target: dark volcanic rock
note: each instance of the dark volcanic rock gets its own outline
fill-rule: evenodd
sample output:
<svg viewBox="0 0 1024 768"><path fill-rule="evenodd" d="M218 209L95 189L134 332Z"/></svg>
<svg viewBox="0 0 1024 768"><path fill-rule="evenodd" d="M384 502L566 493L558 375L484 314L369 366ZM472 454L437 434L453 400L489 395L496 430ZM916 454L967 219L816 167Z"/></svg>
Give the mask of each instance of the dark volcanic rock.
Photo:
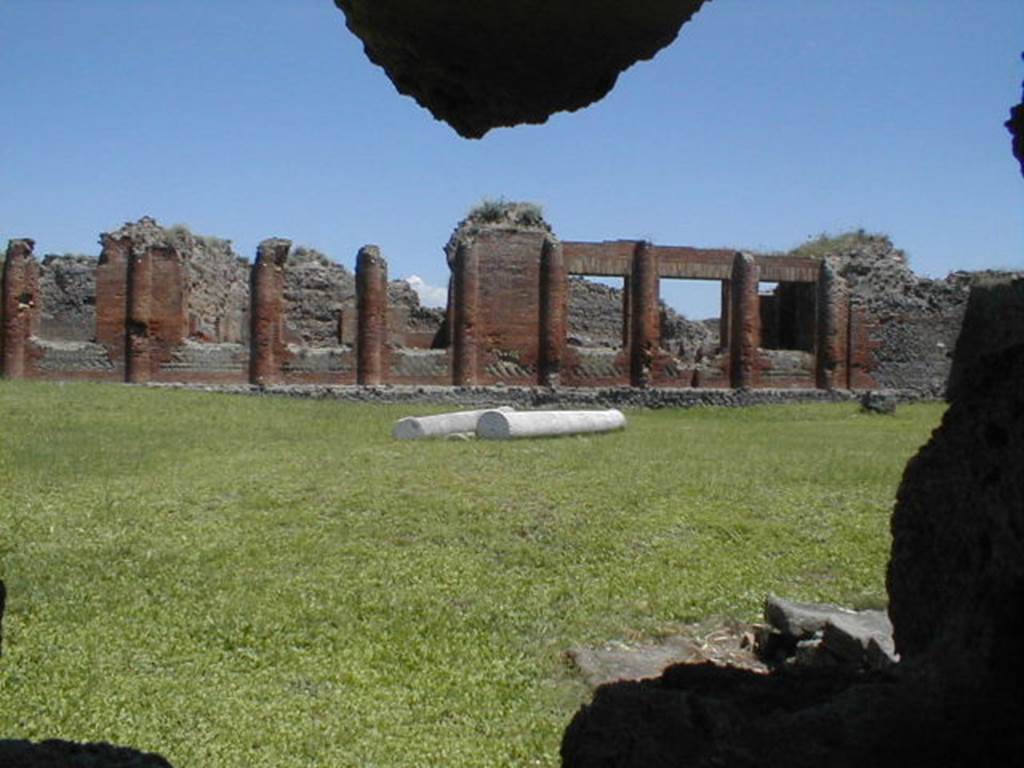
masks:
<svg viewBox="0 0 1024 768"><path fill-rule="evenodd" d="M893 543L887 581L897 649L903 658L925 660L949 678L962 679L993 692L1008 684L1014 689L1011 700L1022 703L1018 687L1024 673L1024 659L1018 649L1024 631L1024 377L1024 343L982 357L965 376L942 423L930 441L906 467L892 523Z"/></svg>
<svg viewBox="0 0 1024 768"><path fill-rule="evenodd" d="M1005 124L1013 137L1012 146L1013 152L1020 164L1022 175L1024 175L1024 99L1022 102L1011 109L1010 118Z"/></svg>
<svg viewBox="0 0 1024 768"><path fill-rule="evenodd" d="M160 755L142 752L128 747L120 747L104 743L81 744L67 741L49 740L37 743L21 740L0 740L0 765L4 768L172 768L171 764Z"/></svg>
<svg viewBox="0 0 1024 768"><path fill-rule="evenodd" d="M985 274L978 277L970 293L960 335L956 342L954 358L949 377L946 394L947 400L955 400L969 383L965 380L970 370L984 354L1024 342L1024 274L1014 277Z"/></svg>
<svg viewBox="0 0 1024 768"><path fill-rule="evenodd" d="M1012 765L1019 756L1024 703L1020 693L1024 662L1019 650L1024 624L1024 343L985 354L969 368L938 431L906 468L892 522L893 544L888 576L891 616L900 663L886 670L866 672L848 666L754 675L740 670L675 666L656 680L603 686L569 724L561 748L565 768L636 768L654 766L805 766ZM821 643L837 648L890 660L884 622L855 623L840 615L824 625ZM776 622L803 633L815 629L816 611L789 611Z"/></svg>
<svg viewBox="0 0 1024 768"><path fill-rule="evenodd" d="M705 0L638 0L628 3L612 0L524 2L517 0L436 0L334 0L345 15L348 28L362 40L367 58L383 67L399 92L410 96L466 138L479 138L493 127L544 122L553 112L579 109L604 97L613 87L619 73L637 61L650 58L674 40L682 24L695 14Z"/></svg>
<svg viewBox="0 0 1024 768"><path fill-rule="evenodd" d="M960 749L947 733L930 734L926 725L935 714L928 702L910 707L898 683L877 674L869 676L841 671L764 675L745 670L709 665L674 665L656 680L615 683L597 689L592 704L583 707L566 729L561 748L563 768L765 768L798 768L931 765L974 765L956 756Z"/></svg>

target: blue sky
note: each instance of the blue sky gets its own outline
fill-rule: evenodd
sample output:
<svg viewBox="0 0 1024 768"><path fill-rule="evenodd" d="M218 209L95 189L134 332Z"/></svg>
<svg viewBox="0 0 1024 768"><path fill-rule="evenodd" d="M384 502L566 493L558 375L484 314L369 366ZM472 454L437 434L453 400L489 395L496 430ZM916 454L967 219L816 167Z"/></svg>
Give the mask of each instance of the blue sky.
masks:
<svg viewBox="0 0 1024 768"><path fill-rule="evenodd" d="M498 129L479 141L467 141L395 90L381 70L368 62L331 0L0 0L0 238L32 236L39 252L98 252L97 234L145 214L233 240L240 254L250 257L263 237L282 236L319 249L351 267L362 243L380 244L394 278L415 274L440 287L448 278L441 247L466 210L485 196L541 202L557 234L565 239L647 238L661 244L786 249L819 233L860 227L889 234L919 272L939 277L952 270L1024 266L1024 186L1002 123L1021 94L1024 3L1014 0L712 0L671 46L623 74L609 98L583 111L555 115L546 125ZM717 314L717 285L663 281L663 295L691 317Z"/></svg>

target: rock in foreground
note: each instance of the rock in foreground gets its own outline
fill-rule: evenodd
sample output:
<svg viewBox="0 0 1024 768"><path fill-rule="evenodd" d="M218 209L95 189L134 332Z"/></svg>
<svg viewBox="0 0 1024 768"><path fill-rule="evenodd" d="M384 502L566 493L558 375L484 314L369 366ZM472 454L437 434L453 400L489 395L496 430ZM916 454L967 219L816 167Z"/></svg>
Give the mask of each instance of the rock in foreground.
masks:
<svg viewBox="0 0 1024 768"><path fill-rule="evenodd" d="M411 97L466 138L478 138L494 127L543 122L554 112L580 109L606 96L621 72L637 61L650 58L674 40L682 24L697 12L705 0L637 0L627 3L610 0L523 2L512 0L335 0L337 6L345 13L348 28L362 40L369 60L383 67L398 91Z"/></svg>
<svg viewBox="0 0 1024 768"><path fill-rule="evenodd" d="M49 740L37 743L21 740L0 740L0 765L4 768L172 768L171 764L159 755L103 743L82 744L58 740Z"/></svg>
<svg viewBox="0 0 1024 768"><path fill-rule="evenodd" d="M1024 343L990 352L967 370L941 426L906 468L892 522L893 544L888 576L890 611L900 663L878 671L845 665L792 672L785 667L767 677L735 669L675 666L655 680L602 686L569 724L561 748L565 768L649 768L653 766L780 766L942 766L1015 765L1021 748L1020 722L1024 722L1024 698L1020 693L1024 663L1018 647L1024 626ZM838 616L822 632L822 645L864 647L863 638L876 641L871 627L844 627L850 617ZM820 606L781 605L788 610L771 623L792 630L795 638L815 629Z"/></svg>

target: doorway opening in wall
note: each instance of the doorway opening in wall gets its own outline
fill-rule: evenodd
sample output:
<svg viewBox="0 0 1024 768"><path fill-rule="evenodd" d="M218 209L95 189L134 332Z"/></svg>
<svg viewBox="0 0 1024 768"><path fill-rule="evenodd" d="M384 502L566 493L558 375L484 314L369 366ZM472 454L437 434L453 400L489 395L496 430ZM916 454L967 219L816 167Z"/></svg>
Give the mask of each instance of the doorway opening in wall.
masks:
<svg viewBox="0 0 1024 768"><path fill-rule="evenodd" d="M625 281L623 277L571 275L568 279L567 347L572 361L569 376L573 383L581 386L629 384L629 367L623 351L628 344L628 319L627 306L628 298L624 294Z"/></svg>
<svg viewBox="0 0 1024 768"><path fill-rule="evenodd" d="M626 320L624 313L624 280L620 277L587 277L574 275L569 277L568 318L568 344L573 347L589 349L600 349L617 352L623 348Z"/></svg>
<svg viewBox="0 0 1024 768"><path fill-rule="evenodd" d="M764 383L775 386L814 386L815 368L816 288L814 283L806 282L777 282L759 284L760 340L763 367L760 375Z"/></svg>
<svg viewBox="0 0 1024 768"><path fill-rule="evenodd" d="M813 352L816 308L816 294L814 283L781 282L777 283L760 283L758 287L761 325L761 348L768 350L785 350L807 352Z"/></svg>
<svg viewBox="0 0 1024 768"><path fill-rule="evenodd" d="M721 281L705 280L663 278L659 281L660 311L660 349L669 356L663 375L668 386L723 386L727 377L726 361L728 338L722 338L723 328L721 317L724 294Z"/></svg>
<svg viewBox="0 0 1024 768"><path fill-rule="evenodd" d="M728 340L719 338L722 306L722 290L720 281L709 280L668 279L664 278L659 281L659 292L661 303L661 348L674 354L693 358L701 348L706 353L714 352L718 347L726 345Z"/></svg>

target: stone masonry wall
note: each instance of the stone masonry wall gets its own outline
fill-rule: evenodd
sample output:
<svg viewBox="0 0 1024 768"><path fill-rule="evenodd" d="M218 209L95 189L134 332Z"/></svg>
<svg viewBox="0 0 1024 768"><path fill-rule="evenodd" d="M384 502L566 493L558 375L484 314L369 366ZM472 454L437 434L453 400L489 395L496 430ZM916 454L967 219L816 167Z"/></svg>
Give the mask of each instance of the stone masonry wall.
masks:
<svg viewBox="0 0 1024 768"><path fill-rule="evenodd" d="M314 249L298 247L289 255L285 280L285 310L286 336L290 343L315 347L354 346L356 339L357 317L355 275L347 268ZM421 306L417 295L405 280L393 280L388 284L390 343L397 347L429 348L434 343L444 318L444 311Z"/></svg>
<svg viewBox="0 0 1024 768"><path fill-rule="evenodd" d="M41 298L39 335L42 339L76 341L92 341L95 337L96 311L96 279L97 259L93 256L48 254L44 256L40 266L40 290Z"/></svg>
<svg viewBox="0 0 1024 768"><path fill-rule="evenodd" d="M887 238L857 233L815 241L792 252L789 257L829 259L844 298L836 324L831 374L821 368L819 293L815 282L781 283L773 294L755 297L753 282L748 297L760 329L750 340L745 369L729 348L738 327L729 315L720 321L691 322L657 301L657 283L646 286L654 311L645 310L642 340L648 358L636 358L632 303L648 295L633 285L629 292L565 275L561 245L534 205L485 202L459 225L445 249L454 274L447 311L422 307L415 292L403 281L388 282L379 338L379 381L386 384L487 384L603 387L629 384L673 388L714 388L739 383L761 388L909 388L934 397L944 392L954 340L961 326L969 285L981 277L958 272L943 280L919 279ZM12 358L11 369L24 376L231 383L250 379L250 266L223 239L194 235L182 226L167 229L145 217L101 236L101 257L48 255L39 263L28 253L39 282L30 302L10 300L23 318L11 336L20 351ZM289 247L281 268L281 308L273 366L282 383L341 384L357 380L359 314L354 273L313 249ZM635 250L624 272L598 272L628 276L650 248L620 240ZM722 273L724 306L735 308L734 275ZM752 267L763 262L771 281L781 274L769 256L753 255ZM717 331L732 328L723 340Z"/></svg>
<svg viewBox="0 0 1024 768"><path fill-rule="evenodd" d="M355 316L355 278L351 271L316 250L299 247L289 254L285 272L284 305L286 338L290 343L318 347L340 346L344 325L351 324L351 334L345 333L346 337L354 340ZM342 310L347 310L343 318Z"/></svg>
<svg viewBox="0 0 1024 768"><path fill-rule="evenodd" d="M179 252L183 254L188 283L187 290L189 325L189 338L204 342L244 344L248 341L249 267L247 260L235 253L229 241L214 237L194 235L183 227L175 227L168 231Z"/></svg>
<svg viewBox="0 0 1024 768"><path fill-rule="evenodd" d="M956 272L941 280L918 277L911 270L905 253L894 247L888 237L856 232L834 238L821 238L795 250L791 254L835 258L839 275L847 282L850 298L850 385L856 387L911 388L933 396L941 396L949 375L953 350L962 324L968 296L975 273Z"/></svg>

